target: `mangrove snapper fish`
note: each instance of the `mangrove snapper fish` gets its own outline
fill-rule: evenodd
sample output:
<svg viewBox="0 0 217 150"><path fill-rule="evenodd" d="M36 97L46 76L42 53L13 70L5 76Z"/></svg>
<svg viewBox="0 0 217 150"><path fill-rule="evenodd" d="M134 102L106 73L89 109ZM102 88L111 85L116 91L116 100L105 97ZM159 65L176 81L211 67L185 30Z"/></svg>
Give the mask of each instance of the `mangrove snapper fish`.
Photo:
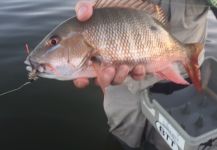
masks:
<svg viewBox="0 0 217 150"><path fill-rule="evenodd" d="M173 64L180 63L184 66L189 76L198 90L201 91L200 74L198 62L198 56L203 48L202 44L189 44L187 45L180 42L168 32L167 25L167 19L162 9L157 5L147 0L97 0L96 5L95 3L93 16L86 22L79 22L76 17L71 18L58 26L43 39L29 55L26 60L27 68L30 72L30 78L41 77L62 80L71 80L82 77L92 78L93 77L98 77L100 68L105 67L110 65L115 66L126 64L133 68L136 64L144 64L146 68L147 73L152 74L163 80L169 80L178 84L189 84L180 74L178 70L173 68ZM101 83L101 87L103 88L103 83Z"/></svg>

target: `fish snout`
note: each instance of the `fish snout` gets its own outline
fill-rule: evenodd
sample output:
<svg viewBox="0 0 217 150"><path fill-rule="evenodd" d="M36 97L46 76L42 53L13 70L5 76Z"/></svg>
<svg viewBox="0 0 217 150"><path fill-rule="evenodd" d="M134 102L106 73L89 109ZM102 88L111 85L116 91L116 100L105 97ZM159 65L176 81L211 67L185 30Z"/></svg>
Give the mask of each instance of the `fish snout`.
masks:
<svg viewBox="0 0 217 150"><path fill-rule="evenodd" d="M29 62L31 66L33 69L37 69L40 65L38 62L30 57L29 60Z"/></svg>
<svg viewBox="0 0 217 150"><path fill-rule="evenodd" d="M35 60L30 57L26 60L25 64L26 63L28 65L27 68L28 71L36 70L38 72L42 72L40 73L44 72L44 65L39 63L39 62Z"/></svg>

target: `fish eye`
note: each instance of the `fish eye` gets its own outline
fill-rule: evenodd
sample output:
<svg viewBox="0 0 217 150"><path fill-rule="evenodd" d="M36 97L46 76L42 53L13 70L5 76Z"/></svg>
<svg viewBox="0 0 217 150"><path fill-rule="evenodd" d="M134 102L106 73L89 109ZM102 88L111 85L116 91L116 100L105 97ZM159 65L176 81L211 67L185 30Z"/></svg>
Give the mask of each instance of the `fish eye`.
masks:
<svg viewBox="0 0 217 150"><path fill-rule="evenodd" d="M48 45L50 46L54 46L56 45L60 42L60 38L58 36L55 35L53 36L49 39Z"/></svg>
<svg viewBox="0 0 217 150"><path fill-rule="evenodd" d="M51 42L52 45L56 45L57 44L57 40L56 39L52 39Z"/></svg>

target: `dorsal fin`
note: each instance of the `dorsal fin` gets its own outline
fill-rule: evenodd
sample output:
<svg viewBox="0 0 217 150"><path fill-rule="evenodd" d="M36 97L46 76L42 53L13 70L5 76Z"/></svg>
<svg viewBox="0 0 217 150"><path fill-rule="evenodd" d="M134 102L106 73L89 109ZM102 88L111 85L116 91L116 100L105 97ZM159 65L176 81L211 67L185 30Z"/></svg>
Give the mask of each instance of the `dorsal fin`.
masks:
<svg viewBox="0 0 217 150"><path fill-rule="evenodd" d="M165 13L162 8L158 5L153 3L149 0L96 0L96 2L94 6L94 8L112 8L110 7L119 8L128 8L143 11L149 14L159 21L160 22L165 25L167 25L167 18Z"/></svg>

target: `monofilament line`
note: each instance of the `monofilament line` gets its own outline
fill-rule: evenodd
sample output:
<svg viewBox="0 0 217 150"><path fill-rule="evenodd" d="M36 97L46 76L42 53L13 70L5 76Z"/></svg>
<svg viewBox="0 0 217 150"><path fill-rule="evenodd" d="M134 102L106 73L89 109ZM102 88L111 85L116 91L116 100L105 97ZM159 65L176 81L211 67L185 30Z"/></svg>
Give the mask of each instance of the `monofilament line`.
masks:
<svg viewBox="0 0 217 150"><path fill-rule="evenodd" d="M26 82L17 88L3 93L1 95L0 93L0 97L11 93L14 92L15 92L21 89L25 86L31 83L33 83L29 81L27 82Z"/></svg>

